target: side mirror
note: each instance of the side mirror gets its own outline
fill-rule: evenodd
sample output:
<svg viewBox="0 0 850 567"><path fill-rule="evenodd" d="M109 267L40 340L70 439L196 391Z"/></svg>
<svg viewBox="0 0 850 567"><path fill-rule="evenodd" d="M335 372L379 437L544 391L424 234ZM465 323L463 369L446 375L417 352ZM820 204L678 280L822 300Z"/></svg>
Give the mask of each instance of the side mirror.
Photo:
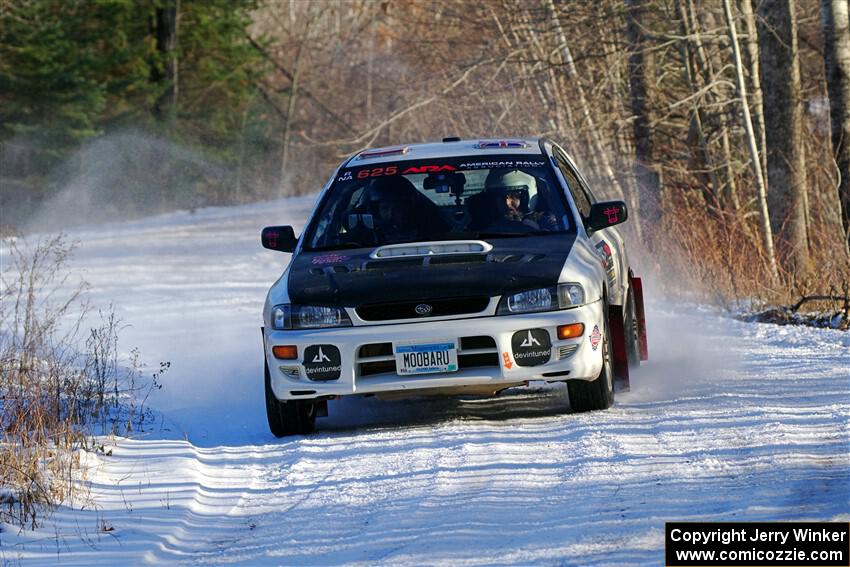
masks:
<svg viewBox="0 0 850 567"><path fill-rule="evenodd" d="M261 235L262 246L268 249L285 252L293 252L297 244L298 240L295 235L293 228L290 226L271 226L263 229Z"/></svg>
<svg viewBox="0 0 850 567"><path fill-rule="evenodd" d="M599 230L625 222L628 218L628 214L626 204L622 201L606 201L593 204L591 207L588 228L593 231Z"/></svg>

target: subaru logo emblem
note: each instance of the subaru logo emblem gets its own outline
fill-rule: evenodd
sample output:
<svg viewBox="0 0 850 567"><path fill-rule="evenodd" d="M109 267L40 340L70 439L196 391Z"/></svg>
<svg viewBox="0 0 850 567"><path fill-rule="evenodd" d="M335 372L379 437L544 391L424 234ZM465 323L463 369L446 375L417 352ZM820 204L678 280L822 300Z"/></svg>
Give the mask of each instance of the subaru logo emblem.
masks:
<svg viewBox="0 0 850 567"><path fill-rule="evenodd" d="M430 314L432 310L432 306L427 304L420 304L415 307L415 311L418 315L423 316Z"/></svg>

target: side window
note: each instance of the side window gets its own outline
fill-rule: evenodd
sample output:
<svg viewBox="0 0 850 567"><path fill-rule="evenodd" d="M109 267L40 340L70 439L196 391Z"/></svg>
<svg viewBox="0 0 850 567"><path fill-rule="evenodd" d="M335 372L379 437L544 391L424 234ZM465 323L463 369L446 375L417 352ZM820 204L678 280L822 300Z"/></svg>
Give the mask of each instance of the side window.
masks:
<svg viewBox="0 0 850 567"><path fill-rule="evenodd" d="M591 202L576 174L570 165L560 152L556 152L555 155L557 165L568 184L570 192L582 217L586 220L590 215Z"/></svg>

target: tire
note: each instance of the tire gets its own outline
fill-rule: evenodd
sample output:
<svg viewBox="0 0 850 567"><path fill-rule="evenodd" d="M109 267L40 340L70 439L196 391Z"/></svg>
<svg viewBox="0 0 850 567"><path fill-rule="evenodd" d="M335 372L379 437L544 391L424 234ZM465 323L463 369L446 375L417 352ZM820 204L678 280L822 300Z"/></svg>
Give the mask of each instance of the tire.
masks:
<svg viewBox="0 0 850 567"><path fill-rule="evenodd" d="M625 340L627 355L629 368L640 367L640 351L636 308L633 289L630 287L627 300L626 313L626 317L624 322Z"/></svg>
<svg viewBox="0 0 850 567"><path fill-rule="evenodd" d="M613 404L614 398L613 382L614 380L612 347L609 327L606 320L602 345L603 364L599 374L593 381L577 380L571 380L567 381L568 394L572 410L577 413L607 409ZM603 312L607 313L608 309L606 304Z"/></svg>
<svg viewBox="0 0 850 567"><path fill-rule="evenodd" d="M267 420L271 433L278 438L290 435L311 433L315 428L316 404L311 400L299 400L281 401L275 396L271 387L269 367L265 362L264 367L265 397Z"/></svg>

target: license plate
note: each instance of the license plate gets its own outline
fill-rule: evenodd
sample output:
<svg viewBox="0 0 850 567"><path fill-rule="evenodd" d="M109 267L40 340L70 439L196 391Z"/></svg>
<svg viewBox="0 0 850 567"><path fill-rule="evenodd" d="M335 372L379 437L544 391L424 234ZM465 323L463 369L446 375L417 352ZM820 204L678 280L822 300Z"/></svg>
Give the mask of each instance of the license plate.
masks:
<svg viewBox="0 0 850 567"><path fill-rule="evenodd" d="M455 339L449 339L427 342L417 342L413 341L393 343L396 361L397 373L402 376L407 375L454 372L458 370L457 353L457 344Z"/></svg>

